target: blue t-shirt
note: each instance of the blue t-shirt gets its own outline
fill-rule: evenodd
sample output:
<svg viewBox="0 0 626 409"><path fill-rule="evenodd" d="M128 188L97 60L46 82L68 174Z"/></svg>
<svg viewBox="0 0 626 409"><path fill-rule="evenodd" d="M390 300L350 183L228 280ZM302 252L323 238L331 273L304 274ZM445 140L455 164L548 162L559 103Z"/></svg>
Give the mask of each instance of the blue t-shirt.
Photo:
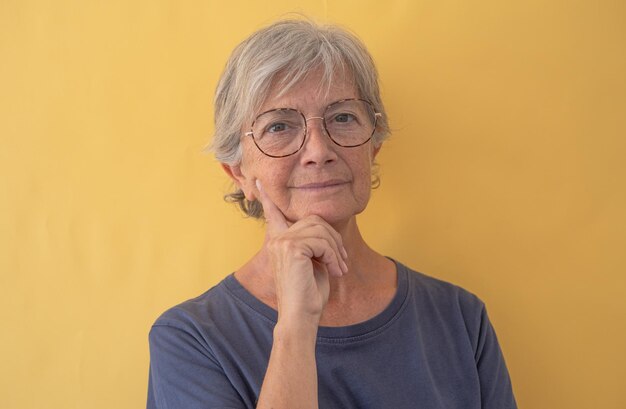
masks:
<svg viewBox="0 0 626 409"><path fill-rule="evenodd" d="M484 304L474 295L459 287L411 270L397 262L397 291L390 304L378 315L364 322L344 327L319 327L316 348L318 379L319 407L323 409L339 408L504 409L516 408L509 375L493 328L489 321ZM273 330L277 319L277 312L253 296L231 275L199 297L185 302L165 312L154 324L150 333L150 351L151 359L147 409L255 408L271 351Z"/></svg>

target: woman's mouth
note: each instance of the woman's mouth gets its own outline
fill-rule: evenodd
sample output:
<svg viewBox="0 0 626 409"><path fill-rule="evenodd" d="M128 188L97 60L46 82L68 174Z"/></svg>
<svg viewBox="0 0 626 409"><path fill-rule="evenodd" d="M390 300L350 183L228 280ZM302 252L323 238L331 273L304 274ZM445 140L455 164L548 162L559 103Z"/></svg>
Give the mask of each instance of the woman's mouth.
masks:
<svg viewBox="0 0 626 409"><path fill-rule="evenodd" d="M317 190L321 190L330 189L347 185L348 181L338 179L329 180L320 182L315 182L298 185L294 187L295 189L308 190L314 191Z"/></svg>

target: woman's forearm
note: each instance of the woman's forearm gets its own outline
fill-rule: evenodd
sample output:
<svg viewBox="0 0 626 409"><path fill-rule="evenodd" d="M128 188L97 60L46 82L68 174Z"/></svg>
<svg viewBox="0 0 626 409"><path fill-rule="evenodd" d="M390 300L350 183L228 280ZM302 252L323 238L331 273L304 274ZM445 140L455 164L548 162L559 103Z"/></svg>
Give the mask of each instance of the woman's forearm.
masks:
<svg viewBox="0 0 626 409"><path fill-rule="evenodd" d="M285 322L279 320L274 330L274 338L270 358L257 405L257 409L318 409L318 393L317 372L315 356L315 349L317 329L317 325L303 322Z"/></svg>

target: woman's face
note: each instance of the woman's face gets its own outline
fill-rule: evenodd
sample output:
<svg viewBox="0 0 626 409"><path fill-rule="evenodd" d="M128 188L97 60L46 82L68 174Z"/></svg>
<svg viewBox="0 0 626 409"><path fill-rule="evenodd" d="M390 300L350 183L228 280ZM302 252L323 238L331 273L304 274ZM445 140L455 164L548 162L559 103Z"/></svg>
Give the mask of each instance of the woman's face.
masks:
<svg viewBox="0 0 626 409"><path fill-rule="evenodd" d="M248 201L258 198L256 179L260 181L267 194L289 221L294 222L310 215L318 215L331 224L345 222L365 209L370 196L371 182L371 167L373 159L380 147L374 148L371 141L359 147L345 148L334 144L324 131L322 120L312 119L307 121L307 136L303 147L296 154L282 158L268 157L259 150L250 136L244 136L241 141L243 153L242 162L237 166L223 165L226 171L244 192ZM328 93L321 90L321 72L313 72L303 81L295 86L287 93L279 97L272 91L259 112L263 112L276 108L294 108L302 112L306 118L321 117L329 104L342 99L360 97L351 82L338 81L334 83Z"/></svg>

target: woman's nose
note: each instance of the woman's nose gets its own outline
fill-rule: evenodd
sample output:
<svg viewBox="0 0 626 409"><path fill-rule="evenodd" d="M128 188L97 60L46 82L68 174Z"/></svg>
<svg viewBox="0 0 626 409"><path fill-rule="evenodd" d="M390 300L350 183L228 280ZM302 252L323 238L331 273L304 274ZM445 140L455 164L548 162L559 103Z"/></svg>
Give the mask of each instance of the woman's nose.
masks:
<svg viewBox="0 0 626 409"><path fill-rule="evenodd" d="M334 147L335 145L327 133L324 125L324 121L323 117L312 117L306 118L307 126L307 133L303 149L302 158L305 163L327 163L335 160L337 157Z"/></svg>

